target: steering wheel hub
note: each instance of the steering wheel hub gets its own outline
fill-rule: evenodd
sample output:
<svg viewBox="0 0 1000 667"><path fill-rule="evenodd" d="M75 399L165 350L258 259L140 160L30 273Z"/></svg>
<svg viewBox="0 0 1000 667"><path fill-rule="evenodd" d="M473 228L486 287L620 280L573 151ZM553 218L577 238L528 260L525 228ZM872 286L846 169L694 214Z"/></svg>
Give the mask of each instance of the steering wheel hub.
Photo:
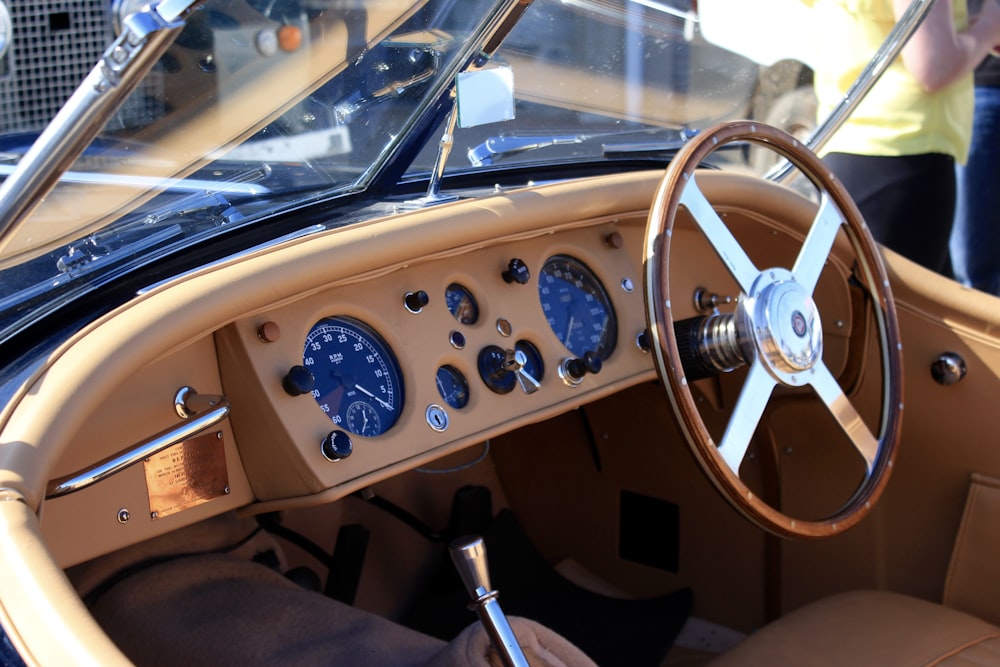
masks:
<svg viewBox="0 0 1000 667"><path fill-rule="evenodd" d="M767 283L754 297L751 311L752 333L762 358L779 379L787 384L794 384L789 375L811 369L822 356L822 329L818 310L810 294L797 283L789 272L782 269L773 269L762 274Z"/></svg>

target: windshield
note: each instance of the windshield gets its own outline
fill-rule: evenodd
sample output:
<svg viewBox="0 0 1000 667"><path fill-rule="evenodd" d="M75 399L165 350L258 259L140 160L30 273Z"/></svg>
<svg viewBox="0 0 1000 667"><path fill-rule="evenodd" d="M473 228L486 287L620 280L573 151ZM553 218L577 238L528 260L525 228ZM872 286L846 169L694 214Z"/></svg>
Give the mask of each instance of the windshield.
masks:
<svg viewBox="0 0 1000 667"><path fill-rule="evenodd" d="M523 14L510 10L526 3L486 0L210 0L187 15L183 30L51 191L0 247L0 329L75 287L97 285L160 254L265 218L276 211L365 192L379 181L381 197L392 198L392 183L423 182L437 171L447 177L544 163L567 164L656 155L662 160L697 131L728 118L759 118L806 137L815 124L808 59L791 46L761 55L748 47L760 42L778 43L755 27L738 26L710 0L614 0L534 0ZM11 25L0 27L0 175L10 175L41 131L142 1L117 0L109 19L105 0L94 1L93 16L54 13L28 2L10 5ZM484 92L461 93L457 114L449 115L460 76L474 70L495 70L512 94L509 107L475 122L461 116ZM777 8L799 4L793 0L743 3L746 16L774 17ZM771 166L744 150L725 166L761 172ZM58 61L41 55L59 51L70 64L37 65ZM786 96L805 93L792 108Z"/></svg>

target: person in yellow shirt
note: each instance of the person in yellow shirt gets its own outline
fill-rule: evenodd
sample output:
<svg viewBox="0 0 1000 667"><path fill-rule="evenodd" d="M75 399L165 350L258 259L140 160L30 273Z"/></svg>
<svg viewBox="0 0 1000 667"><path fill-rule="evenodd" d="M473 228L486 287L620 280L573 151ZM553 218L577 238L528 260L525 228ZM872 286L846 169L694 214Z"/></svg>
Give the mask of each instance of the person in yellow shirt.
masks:
<svg viewBox="0 0 1000 667"><path fill-rule="evenodd" d="M823 158L855 200L873 234L880 243L930 269L950 276L948 246L956 202L955 164L965 162L970 144L972 121L972 70L1000 40L1000 0L989 0L976 21L969 25L965 0L936 0L927 16L898 57L843 126L823 148ZM813 5L819 38L823 43L814 73L820 118L838 104L863 67L909 5L911 0L804 0Z"/></svg>

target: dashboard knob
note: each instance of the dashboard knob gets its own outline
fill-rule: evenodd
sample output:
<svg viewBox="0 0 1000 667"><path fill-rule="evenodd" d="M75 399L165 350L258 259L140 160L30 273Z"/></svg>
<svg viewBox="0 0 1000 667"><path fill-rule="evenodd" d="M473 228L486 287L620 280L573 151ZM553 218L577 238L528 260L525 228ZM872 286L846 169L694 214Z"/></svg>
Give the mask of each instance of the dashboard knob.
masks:
<svg viewBox="0 0 1000 667"><path fill-rule="evenodd" d="M651 349L650 338L648 331L642 330L636 337L636 345L640 351L648 353Z"/></svg>
<svg viewBox="0 0 1000 667"><path fill-rule="evenodd" d="M341 430L334 430L327 435L322 442L321 447L321 452L324 457L331 461L336 461L344 459L350 456L353 451L353 444L350 435Z"/></svg>
<svg viewBox="0 0 1000 667"><path fill-rule="evenodd" d="M530 273L528 268L524 261L518 258L513 258L510 261L506 270L502 272L502 277L505 282L509 283L526 284L530 278Z"/></svg>
<svg viewBox="0 0 1000 667"><path fill-rule="evenodd" d="M942 385L947 386L955 384L965 378L967 371L967 366L964 359L957 353L949 352L941 354L936 361L931 364L931 374L935 381Z"/></svg>
<svg viewBox="0 0 1000 667"><path fill-rule="evenodd" d="M421 290L414 292L408 292L404 297L404 305L409 312L416 313L421 312L423 308L427 306L429 302L429 297L426 291Z"/></svg>
<svg viewBox="0 0 1000 667"><path fill-rule="evenodd" d="M306 367L299 365L291 367L285 376L282 381L282 387L289 395L294 396L302 395L312 392L315 386L315 379L312 373Z"/></svg>
<svg viewBox="0 0 1000 667"><path fill-rule="evenodd" d="M564 363L565 372L570 379L576 382L580 382L587 373L596 374L600 372L602 368L602 359L590 350L584 354L582 358L575 358L567 359Z"/></svg>

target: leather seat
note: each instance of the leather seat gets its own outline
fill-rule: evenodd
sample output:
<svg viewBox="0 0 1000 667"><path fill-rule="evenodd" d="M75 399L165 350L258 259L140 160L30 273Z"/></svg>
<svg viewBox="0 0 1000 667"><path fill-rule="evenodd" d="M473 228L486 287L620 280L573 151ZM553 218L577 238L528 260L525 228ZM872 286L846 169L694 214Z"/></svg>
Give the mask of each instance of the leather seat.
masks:
<svg viewBox="0 0 1000 667"><path fill-rule="evenodd" d="M968 614L923 600L885 591L859 591L836 595L802 607L754 633L731 650L711 662L712 667L758 666L779 667L890 667L906 665L946 667L1000 665L1000 628Z"/></svg>

